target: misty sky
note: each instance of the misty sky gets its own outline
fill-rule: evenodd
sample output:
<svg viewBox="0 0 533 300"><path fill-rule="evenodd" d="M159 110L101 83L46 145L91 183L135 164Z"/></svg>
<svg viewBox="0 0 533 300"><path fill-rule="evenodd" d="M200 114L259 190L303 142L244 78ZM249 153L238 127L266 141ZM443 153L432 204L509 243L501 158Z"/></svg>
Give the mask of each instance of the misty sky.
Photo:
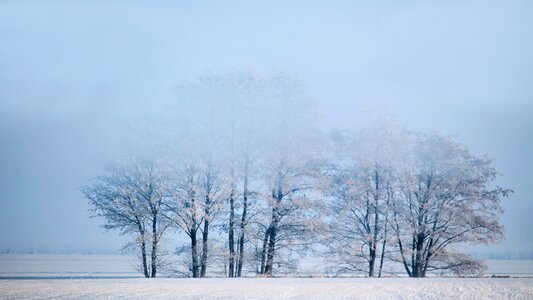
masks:
<svg viewBox="0 0 533 300"><path fill-rule="evenodd" d="M392 115L412 128L425 131L433 129L456 136L476 154L494 157L497 170L503 174L497 184L515 189L515 194L502 204L507 210L502 220L508 231L507 241L489 251L533 251L533 184L533 1L369 1L357 3L353 1L271 1L255 2L199 1L194 3L113 1L0 1L0 250L75 251L117 251L125 241L114 232L104 233L97 219L89 219L88 206L79 189L89 178L99 174L105 162L117 155L128 124L147 113L160 110L176 99L175 87L181 78L211 71L255 70L260 72L285 71L296 74L308 83L310 95L317 101L322 128L362 126L383 115Z"/></svg>

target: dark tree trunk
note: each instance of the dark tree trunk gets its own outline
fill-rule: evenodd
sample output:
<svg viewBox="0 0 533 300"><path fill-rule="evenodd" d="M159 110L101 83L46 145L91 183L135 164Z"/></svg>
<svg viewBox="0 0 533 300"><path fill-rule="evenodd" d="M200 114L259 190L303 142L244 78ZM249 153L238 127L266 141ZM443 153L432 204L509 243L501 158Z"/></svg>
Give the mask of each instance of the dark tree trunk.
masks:
<svg viewBox="0 0 533 300"><path fill-rule="evenodd" d="M136 222L141 239L141 256L143 269L143 273L146 278L149 278L148 266L147 262L146 245L145 229L138 216L135 216ZM128 203L132 209L133 211L133 206L130 201Z"/></svg>
<svg viewBox="0 0 533 300"><path fill-rule="evenodd" d="M146 278L149 278L149 274L148 267L146 249L146 243L145 230L138 217L135 217L137 222L138 229L141 237L141 256L143 269L143 273Z"/></svg>
<svg viewBox="0 0 533 300"><path fill-rule="evenodd" d="M237 277L241 277L242 273L243 262L244 256L244 247L245 231L246 221L248 193L248 186L247 171L245 171L244 185L243 192L243 209L241 219L240 227L239 248L239 256L237 270Z"/></svg>
<svg viewBox="0 0 533 300"><path fill-rule="evenodd" d="M376 253L375 244L373 243L372 242L369 246L370 249L369 254L370 258L369 263L369 267L368 276L370 277L374 277L375 262L376 258Z"/></svg>
<svg viewBox="0 0 533 300"><path fill-rule="evenodd" d="M199 268L197 242L197 235L196 228L195 230L194 228L190 230L191 245L192 263L192 277L194 278L198 278L199 276Z"/></svg>
<svg viewBox="0 0 533 300"><path fill-rule="evenodd" d="M147 278L151 277L149 275L147 259L146 246L145 235L143 231L141 234L141 251L143 268L143 272L145 277Z"/></svg>
<svg viewBox="0 0 533 300"><path fill-rule="evenodd" d="M268 228L265 233L265 235L263 241L263 245L261 255L261 259L260 274L265 274L266 253L267 251L268 239L270 235L270 228Z"/></svg>
<svg viewBox="0 0 533 300"><path fill-rule="evenodd" d="M200 277L205 277L206 273L207 266L208 252L208 241L209 227L210 223L209 223L211 199L208 193L205 198L205 204L204 215L205 213L204 221L204 225L202 233L202 247L201 264Z"/></svg>
<svg viewBox="0 0 533 300"><path fill-rule="evenodd" d="M191 209L191 214L190 218L191 224L188 230L188 234L191 240L191 256L192 264L191 269L193 278L199 278L199 270L200 268L198 252L198 247L197 232L199 223L197 219L196 208L196 192L192 188L194 185L194 179L191 175L188 180L189 187L188 196L191 204L186 207Z"/></svg>
<svg viewBox="0 0 533 300"><path fill-rule="evenodd" d="M283 193L281 185L281 175L278 176L277 190L272 190L272 195L275 200L274 206L272 210L272 218L271 223L269 227L269 231L268 244L267 255L264 273L268 276L272 276L273 271L275 251L277 234L279 224L281 216L280 217L279 208L280 203L283 197Z"/></svg>
<svg viewBox="0 0 533 300"><path fill-rule="evenodd" d="M281 189L279 189L275 198L276 200L274 208L272 210L272 219L271 224L269 228L269 235L268 242L267 257L265 267L265 275L272 276L274 261L276 242L277 232L280 219L279 211L278 207L282 197L282 193Z"/></svg>
<svg viewBox="0 0 533 300"><path fill-rule="evenodd" d="M229 242L228 240L229 246L229 260L228 273L228 277L233 277L235 276L234 272L235 268L235 245L234 234L235 214L234 209L235 211L234 204L234 185L232 182L232 190L231 190L229 199L230 203L230 207L229 230Z"/></svg>
<svg viewBox="0 0 533 300"><path fill-rule="evenodd" d="M369 269L368 276L370 277L374 277L375 275L375 266L377 255L377 247L378 239L377 241L378 233L378 224L379 220L377 210L377 206L376 206L374 214L375 215L374 224L374 230L373 234L372 241L369 245L369 254L370 258L369 263Z"/></svg>
<svg viewBox="0 0 533 300"><path fill-rule="evenodd" d="M389 214L389 210L391 195L390 188L388 185L387 190L387 196L385 216L384 231L382 246L381 250L380 263L378 277L381 277L382 275L383 266L384 262L384 258L386 251L386 247L388 236L388 230Z"/></svg>
<svg viewBox="0 0 533 300"><path fill-rule="evenodd" d="M265 266L264 274L269 275L267 276L272 276L272 275L274 260L276 242L277 230L277 225L278 224L274 223L271 225L268 244L267 252L267 256Z"/></svg>
<svg viewBox="0 0 533 300"><path fill-rule="evenodd" d="M206 273L207 266L208 250L208 240L209 226L209 222L206 218L206 220L204 220L204 227L202 235L202 249L201 264L201 268L200 277L205 277Z"/></svg>
<svg viewBox="0 0 533 300"><path fill-rule="evenodd" d="M423 269L423 255L424 237L425 237L424 233L419 233L416 237L416 246L415 259L413 271L413 277L422 277L424 276Z"/></svg>
<svg viewBox="0 0 533 300"><path fill-rule="evenodd" d="M382 243L382 245L380 259L379 269L378 273L378 277L382 277L382 273L384 261L384 259L386 244L387 240L386 239L386 235ZM386 233L386 230L385 231Z"/></svg>
<svg viewBox="0 0 533 300"><path fill-rule="evenodd" d="M393 214L395 227L394 228L395 234L397 239L397 243L402 260L402 263L405 269L405 270L409 277L412 277L412 273L410 269L409 268L405 254L403 244L400 237L399 230L400 232L400 227L398 221L398 211L394 203L395 202L392 202L393 208Z"/></svg>
<svg viewBox="0 0 533 300"><path fill-rule="evenodd" d="M377 249L379 228L379 194L380 184L379 186L380 181L379 174L376 165L374 175L375 186L374 195L374 204L373 211L374 215L373 234L372 241L369 245L369 253L370 257L369 266L369 274L368 272L369 277L375 277L375 265L377 253Z"/></svg>
<svg viewBox="0 0 533 300"><path fill-rule="evenodd" d="M420 202L418 209L418 228L417 233L415 237L415 260L413 263L412 274L413 272L413 277L425 277L424 266L424 244L426 236L425 218L426 218L426 207L428 196L427 190L429 190L432 184L431 177L428 177L426 185L426 190Z"/></svg>
<svg viewBox="0 0 533 300"><path fill-rule="evenodd" d="M412 274L412 273L409 267L406 259L404 253L403 245L398 235L398 245L400 253L402 258L402 262L405 269L409 277L413 277Z"/></svg>
<svg viewBox="0 0 533 300"><path fill-rule="evenodd" d="M151 263L151 277L155 279L157 272L157 246L158 242L157 227L157 214L154 214L152 222L152 242Z"/></svg>

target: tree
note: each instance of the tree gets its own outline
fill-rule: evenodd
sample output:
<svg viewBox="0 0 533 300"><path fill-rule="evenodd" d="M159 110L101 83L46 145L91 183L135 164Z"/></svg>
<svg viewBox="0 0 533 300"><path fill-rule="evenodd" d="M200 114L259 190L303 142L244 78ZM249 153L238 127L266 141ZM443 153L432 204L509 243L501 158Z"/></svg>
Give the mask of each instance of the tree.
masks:
<svg viewBox="0 0 533 300"><path fill-rule="evenodd" d="M466 147L447 137L432 133L413 135L410 155L404 159L404 166L399 172L399 191L401 195L393 201L393 228L399 253L398 259L410 277L425 277L427 272L438 270L446 272L462 273L482 270L480 263L459 250L467 244L492 243L502 238L504 233L499 220L502 209L499 204L502 197L508 196L511 190L492 185L497 173L491 165L491 159L473 157Z"/></svg>
<svg viewBox="0 0 533 300"><path fill-rule="evenodd" d="M239 227L238 248L237 270L236 274L237 278L242 276L242 272L244 261L244 251L246 235L246 228L249 221L249 214L248 210L250 205L249 200L250 195L252 194L249 189L250 171L250 156L246 155L244 159L244 164L242 190L242 209Z"/></svg>
<svg viewBox="0 0 533 300"><path fill-rule="evenodd" d="M218 172L214 167L211 161L206 165L201 177L201 183L204 201L202 203L203 216L202 217L203 221L202 236L202 252L200 264L200 277L205 277L206 275L208 256L208 251L209 233L210 225L218 211L217 205L219 201L217 198L220 191L219 184Z"/></svg>
<svg viewBox="0 0 533 300"><path fill-rule="evenodd" d="M512 191L493 185L497 174L489 159L472 156L466 147L449 138L436 133L426 134L406 131L396 124L379 123L361 132L338 133L332 136L330 143L334 145L327 153L323 166L324 181L321 190L329 200L326 221L328 225L325 236L328 261L334 264L334 270L342 272L364 272L369 276L382 275L385 261L399 262L410 277L424 277L429 271L451 272L459 274L480 272L483 268L481 263L458 250L465 245L496 242L503 236L503 229L498 220L502 210L498 203Z"/></svg>
<svg viewBox="0 0 533 300"><path fill-rule="evenodd" d="M217 171L221 199L225 199L223 224L219 224L227 233L228 264L226 268L230 277L241 276L245 257L245 243L249 240L246 235L250 231L246 228L250 221L250 217L258 214L250 211L250 196L262 197L266 202L271 203L271 190L269 174L258 169L260 164L292 164L290 147L298 153L304 153L296 148L303 139L300 129L309 130L302 125L307 105L303 100L301 84L290 76L283 74L260 75L248 72L239 72L224 74L208 73L186 82L179 86L179 109L182 114L178 119L176 140L178 145L177 156L195 157L192 161L209 160ZM203 218L204 226L201 231L207 238L209 220ZM203 243L203 257L207 258L207 243ZM285 153L281 160L275 161L275 155ZM253 191L251 185L262 191ZM282 141L290 139L295 142Z"/></svg>
<svg viewBox="0 0 533 300"><path fill-rule="evenodd" d="M312 166L318 148L313 135L312 124L313 116L310 103L306 101L304 88L298 81L290 77L281 76L271 78L268 83L270 95L268 106L263 113L266 126L261 136L261 142L259 158L260 178L262 182L259 194L270 214L262 218L263 222L258 228L262 234L262 243L259 273L268 276L272 276L274 267L283 265L281 251L292 252L306 249L311 243L311 232L310 223L312 202L306 193L312 192L314 185L314 174ZM295 265L293 261L287 265Z"/></svg>
<svg viewBox="0 0 533 300"><path fill-rule="evenodd" d="M331 177L331 195L334 199L330 205L330 210L333 217L329 220L330 232L328 236L328 246L331 259L337 260L341 271L365 271L369 277L375 277L376 262L384 258L387 236L386 232L387 220L387 208L391 197L389 185L390 171L377 164L373 167L338 171ZM381 274L382 264L379 264L379 274ZM381 254L378 250L381 246Z"/></svg>
<svg viewBox="0 0 533 300"><path fill-rule="evenodd" d="M163 215L162 205L167 192L166 178L154 161L144 161L137 162L133 161L128 164L109 167L106 174L97 178L92 184L82 187L82 191L92 207L93 216L103 217L105 221L104 228L109 230L114 229L119 230L122 235L132 235L134 239L129 246L138 247L141 253L141 259L142 271L145 277L156 278L159 261L159 245L162 238L169 225ZM150 268L147 262L150 255Z"/></svg>
<svg viewBox="0 0 533 300"><path fill-rule="evenodd" d="M400 150L401 139L403 135L398 129L397 123L381 122L365 130L356 132L336 132L330 136L330 154L327 161L323 163L324 183L322 187L323 194L329 199L327 214L332 217L327 218L326 243L328 249L326 258L334 264L336 272L364 272L370 277L377 275L381 278L386 252L386 246L389 239L388 230L390 203L394 196L394 161Z"/></svg>
<svg viewBox="0 0 533 300"><path fill-rule="evenodd" d="M306 223L306 212L309 208L309 200L303 191L311 189L310 181L304 167L292 165L284 161L280 161L270 169L271 175L271 179L268 189L270 193L261 195L270 209L270 217L267 226L261 226L265 229L262 245L260 274L272 276L275 264L281 265L281 256L278 252L284 248L291 251L310 245L309 235L311 232Z"/></svg>
<svg viewBox="0 0 533 300"><path fill-rule="evenodd" d="M195 159L201 161L209 161L207 169L203 177L204 182L202 187L205 195L204 200L204 215L202 233L203 241L201 274L205 275L206 263L208 255L208 240L209 228L213 221L206 217L213 214L210 208L213 204L210 194L214 188L218 191L220 199L226 199L228 206L228 215L223 226L228 233L229 266L228 275L232 277L240 272L236 263L236 227L238 223L236 209L239 194L247 197L248 191L240 193L237 187L239 170L238 155L249 157L240 147L244 144L243 131L251 132L252 126L244 126L245 120L250 120L251 116L245 113L248 108L244 95L249 96L252 89L248 86L255 83L251 74L242 74L222 75L208 72L180 85L178 102L181 111L186 113L180 119L185 121L177 124L178 132L184 132L187 146L180 145L180 149L191 155L191 151L196 152ZM238 251L243 252L243 246ZM247 203L243 206L246 211ZM241 226L245 226L246 221Z"/></svg>
<svg viewBox="0 0 533 300"><path fill-rule="evenodd" d="M175 226L185 232L190 239L191 269L193 279L194 278L200 277L200 261L198 247L198 238L197 234L202 224L202 219L200 209L200 175L197 166L193 163L189 162L180 169L175 170L174 184L173 189L172 199L165 204L167 213L167 219Z"/></svg>

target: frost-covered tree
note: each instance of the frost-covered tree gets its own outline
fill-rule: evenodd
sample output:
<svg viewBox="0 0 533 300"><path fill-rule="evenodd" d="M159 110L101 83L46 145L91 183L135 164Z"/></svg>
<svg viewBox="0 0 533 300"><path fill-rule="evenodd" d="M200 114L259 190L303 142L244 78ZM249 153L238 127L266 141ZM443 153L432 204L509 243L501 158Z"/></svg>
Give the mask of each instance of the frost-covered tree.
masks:
<svg viewBox="0 0 533 300"><path fill-rule="evenodd" d="M308 212L310 209L310 199L306 197L305 190L310 191L311 188L309 176L302 165L293 165L285 161L280 161L270 168L270 180L266 191L261 196L267 209L270 213L261 224L260 231L264 233L263 237L260 260L260 274L271 276L276 265L280 266L288 261L283 261L282 251L286 251L293 252L309 246L311 241L310 237L311 229L306 222L309 217Z"/></svg>
<svg viewBox="0 0 533 300"><path fill-rule="evenodd" d="M500 200L512 191L493 185L497 174L491 163L490 159L474 157L465 146L456 142L452 139L435 133L429 134L413 134L409 155L403 159L403 167L398 171L400 196L393 201L393 211L392 228L396 238L398 253L396 260L400 261L408 275L412 277L425 277L427 272L439 270L444 272L467 273L482 270L481 264L461 251L467 244L494 243L503 237L504 232L499 220L501 213Z"/></svg>
<svg viewBox="0 0 533 300"><path fill-rule="evenodd" d="M202 251L200 263L200 277L206 277L209 249L209 234L210 226L214 220L219 210L219 205L220 201L219 196L220 190L218 170L213 166L212 162L208 162L205 166L200 179L203 201L201 202L202 210L203 227L202 228Z"/></svg>
<svg viewBox="0 0 533 300"><path fill-rule="evenodd" d="M308 110L310 103L306 103L305 92L299 82L289 77L273 77L269 82L271 88L268 106L264 112L265 130L261 136L261 141L259 163L259 171L261 184L258 193L269 214L263 215L258 227L262 238L261 242L260 263L259 273L269 276L273 275L274 268L290 262L292 253L306 248L311 244L311 229L308 222L310 217L312 202L309 196L314 186L314 174L311 166L318 148L313 147L315 141L312 129L312 111Z"/></svg>
<svg viewBox="0 0 533 300"><path fill-rule="evenodd" d="M277 73L271 74L257 74L248 72L226 74L208 73L184 82L179 87L179 104L180 114L176 126L177 132L183 133L177 135L177 156L186 152L197 161L209 158L218 172L221 199L225 199L225 205L221 210L224 214L217 226L227 233L227 276L242 276L245 257L246 244L253 236L247 236L251 231L248 227L253 216L264 217L264 211L250 211L251 207L259 208L275 203L272 199L272 190L278 188L272 185L273 176L282 175L276 182L282 181L283 188L288 187L278 197L278 202L285 198L287 203L296 198L301 189L289 186L294 172L303 173L302 169L292 157L304 158L303 143L303 131L309 131L304 122L308 105L304 100L302 85L289 75ZM269 259L265 253L265 262L272 270L275 242L273 238ZM278 166L278 170L272 170L271 166ZM252 206L250 201L259 202ZM262 224L268 228L272 224ZM274 230L268 230L269 234Z"/></svg>
<svg viewBox="0 0 533 300"><path fill-rule="evenodd" d="M449 138L435 133L425 134L401 130L399 126L381 124L363 132L336 134L331 143L335 146L330 150L324 165L325 179L322 190L328 198L328 209L325 219L328 225L325 236L327 260L337 272L363 272L370 276L381 276L387 261L400 263L410 277L424 277L429 271L452 272L458 274L478 272L484 268L479 262L459 250L466 245L495 242L503 236L503 229L499 221L502 210L499 204L501 198L509 194L510 190L493 185L497 174L489 159L474 157L466 147Z"/></svg>
<svg viewBox="0 0 533 300"><path fill-rule="evenodd" d="M329 218L330 233L327 240L328 252L330 260L337 261L339 271L362 271L367 273L370 278L375 276L376 264L384 258L386 241L388 237L386 233L388 212L388 203L392 197L389 179L391 175L390 171L377 163L374 167L361 167L351 166L337 171L332 175L330 187L333 191L329 192L333 200L330 205L331 218ZM381 274L382 265L379 264L379 274Z"/></svg>
<svg viewBox="0 0 533 300"><path fill-rule="evenodd" d="M158 268L160 238L168 227L172 227L178 233L177 240L186 237L186 244L176 248L187 268L178 270L181 275L196 277L219 275L238 277L254 272L265 277L291 272L297 268L299 257L308 250L324 250L333 269L338 272L360 272L372 277L392 271L392 265L403 267L409 276L422 277L431 271L465 273L480 269L478 262L457 250L463 245L498 241L504 233L498 219L501 213L499 200L511 191L493 185L496 173L489 160L471 155L467 148L451 139L437 134L423 134L406 131L395 123L379 123L364 130L344 132L325 138L316 130L312 104L307 96L305 86L291 75L278 73L264 74L239 72L223 74L211 73L200 75L179 85L177 101L158 117L152 117L137 139L141 147L165 164L131 164L113 169L84 190L96 214L106 218L106 229L120 229L122 233L135 234L134 246L140 250L143 273L147 276L156 276Z"/></svg>
<svg viewBox="0 0 533 300"><path fill-rule="evenodd" d="M109 167L105 175L97 177L90 185L84 186L82 190L92 208L93 216L103 217L105 221L103 228L110 230L119 230L121 234L131 235L133 239L128 246L140 250L141 269L145 277L156 277L158 268L161 263L159 255L161 251L159 247L161 239L168 228L169 224L163 215L163 203L167 194L167 179L159 166L151 160L134 161Z"/></svg>
<svg viewBox="0 0 533 300"><path fill-rule="evenodd" d="M324 178L323 193L328 199L328 209L325 218L328 226L324 236L327 250L326 256L336 272L364 272L370 277L382 275L386 252L386 247L389 240L389 207L394 195L395 176L394 172L395 160L399 153L403 135L394 123L384 122L362 131L353 132L339 131L331 135L328 159L323 164Z"/></svg>
<svg viewBox="0 0 533 300"><path fill-rule="evenodd" d="M170 197L165 203L166 218L178 229L185 233L190 238L190 245L191 265L190 270L193 278L200 277L205 277L207 270L210 244L209 237L210 227L219 209L219 190L217 170L213 167L211 163L201 164L189 161L176 166L173 170L172 182L170 185Z"/></svg>

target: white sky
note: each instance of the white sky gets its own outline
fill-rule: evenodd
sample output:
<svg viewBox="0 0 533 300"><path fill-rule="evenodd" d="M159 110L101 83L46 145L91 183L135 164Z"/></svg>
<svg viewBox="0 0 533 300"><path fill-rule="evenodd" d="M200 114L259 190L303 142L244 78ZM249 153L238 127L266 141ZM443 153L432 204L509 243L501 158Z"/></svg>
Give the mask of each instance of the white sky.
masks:
<svg viewBox="0 0 533 300"><path fill-rule="evenodd" d="M533 227L528 224L533 213L532 159L533 145L533 1L369 1L363 4L352 1L270 1L266 3L213 1L196 3L100 1L0 1L0 248L86 251L116 251L123 243L114 233L102 233L97 220L90 220L86 201L79 191L79 186L98 173L103 162L116 153L125 121L142 112L158 110L176 97L173 88L180 78L211 70L218 71L232 70L287 71L297 74L309 84L322 116L320 123L324 128L360 126L383 114L393 114L413 128L455 134L476 153L494 158L497 169L505 175L498 182L517 191L504 205L506 212L503 221L508 229L508 241L492 249L533 251Z"/></svg>

